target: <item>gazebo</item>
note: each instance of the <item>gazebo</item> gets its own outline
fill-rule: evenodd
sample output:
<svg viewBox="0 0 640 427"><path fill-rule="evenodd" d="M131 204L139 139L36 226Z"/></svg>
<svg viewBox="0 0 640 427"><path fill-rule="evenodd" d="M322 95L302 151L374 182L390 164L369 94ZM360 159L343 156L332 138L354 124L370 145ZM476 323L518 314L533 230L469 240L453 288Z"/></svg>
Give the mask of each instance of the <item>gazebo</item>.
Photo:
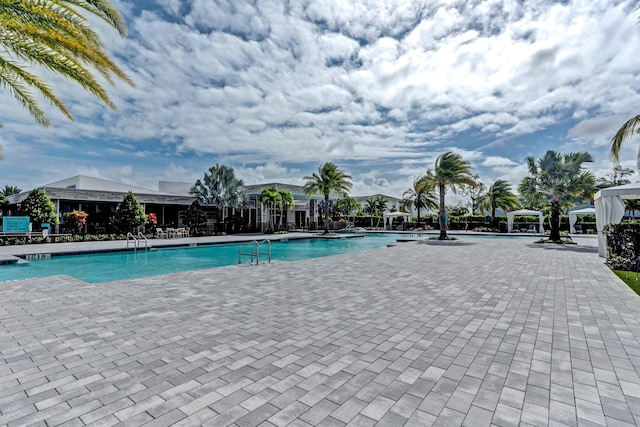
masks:
<svg viewBox="0 0 640 427"><path fill-rule="evenodd" d="M594 200L596 219L596 224L598 235L598 252L601 257L606 257L605 239L604 238L603 229L606 224L617 224L622 220L625 210L625 206L622 199L636 199L640 198L640 183L631 183L623 185L601 189L594 195Z"/></svg>
<svg viewBox="0 0 640 427"><path fill-rule="evenodd" d="M393 219L399 217L405 217L403 218L411 217L411 214L402 212L385 212L383 215L383 219L385 230L387 229L391 229L391 227L393 223ZM387 228L387 220L389 220L388 225L389 223L389 228Z"/></svg>
<svg viewBox="0 0 640 427"><path fill-rule="evenodd" d="M570 229L570 233L576 233L575 226L575 225L577 221L577 216L580 215L595 215L596 211L594 207L587 207L589 208L585 208L571 211L568 213L569 217Z"/></svg>
<svg viewBox="0 0 640 427"><path fill-rule="evenodd" d="M541 235L544 230L544 214L539 211L524 209L515 211L507 212L507 218L508 232L511 233L513 228L514 216L539 216L539 231Z"/></svg>

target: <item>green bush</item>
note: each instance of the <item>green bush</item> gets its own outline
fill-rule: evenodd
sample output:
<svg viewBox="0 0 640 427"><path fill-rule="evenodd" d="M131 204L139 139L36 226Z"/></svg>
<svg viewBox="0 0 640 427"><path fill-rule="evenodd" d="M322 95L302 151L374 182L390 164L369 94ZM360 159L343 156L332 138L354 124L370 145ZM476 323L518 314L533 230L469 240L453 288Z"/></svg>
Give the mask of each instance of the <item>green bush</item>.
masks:
<svg viewBox="0 0 640 427"><path fill-rule="evenodd" d="M619 224L608 224L604 230L606 237L608 257L609 260L615 259L617 263L625 261L629 265L640 256L640 224L636 223L621 223Z"/></svg>

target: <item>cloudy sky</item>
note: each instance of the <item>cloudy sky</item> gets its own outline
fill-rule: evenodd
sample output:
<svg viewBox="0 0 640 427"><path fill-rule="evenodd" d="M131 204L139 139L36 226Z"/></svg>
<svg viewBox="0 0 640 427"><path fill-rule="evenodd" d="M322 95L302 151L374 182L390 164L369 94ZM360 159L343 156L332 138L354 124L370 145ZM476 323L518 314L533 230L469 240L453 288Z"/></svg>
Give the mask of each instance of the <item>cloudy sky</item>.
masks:
<svg viewBox="0 0 640 427"><path fill-rule="evenodd" d="M55 78L50 80L75 117L73 123L47 106L53 126L44 130L5 92L0 107L0 143L4 160L0 161L0 185L15 185L27 189L80 174L156 189L159 179L193 182L215 163L232 166L245 183L278 182L299 184L323 162L332 161L353 176L353 195L383 194L400 197L443 151L455 150L469 160L485 185L504 178L516 185L526 173L525 157L540 157L548 148L565 152L587 150L597 159L589 168L601 177L612 169L608 144L617 127L640 112L640 29L635 1L601 0L310 0L119 0L114 3L127 19L129 34L126 40L100 25L103 41L136 84L132 87L120 82L108 89L118 108L114 112L74 86ZM628 143L622 153L623 165L635 168L639 139Z"/></svg>

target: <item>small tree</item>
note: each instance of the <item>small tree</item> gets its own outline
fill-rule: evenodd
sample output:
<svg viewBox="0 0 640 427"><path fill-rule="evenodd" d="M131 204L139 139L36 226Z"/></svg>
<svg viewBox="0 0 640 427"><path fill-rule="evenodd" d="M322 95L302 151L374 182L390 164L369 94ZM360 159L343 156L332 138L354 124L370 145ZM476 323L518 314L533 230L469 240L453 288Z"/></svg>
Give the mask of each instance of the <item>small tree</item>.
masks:
<svg viewBox="0 0 640 427"><path fill-rule="evenodd" d="M147 219L139 202L131 190L124 197L122 203L119 203L114 214L110 220L110 224L116 227L122 232L128 232L139 226L147 223Z"/></svg>
<svg viewBox="0 0 640 427"><path fill-rule="evenodd" d="M198 200L194 200L186 211L181 214L181 219L185 226L190 228L191 233L199 235L203 234L206 228L207 221L207 217L205 213L202 209L200 204Z"/></svg>
<svg viewBox="0 0 640 427"><path fill-rule="evenodd" d="M51 200L46 196L43 189L39 188L31 191L25 200L21 201L19 211L21 215L29 216L31 218L31 222L38 226L42 223L58 224L59 220L55 212L55 207Z"/></svg>
<svg viewBox="0 0 640 427"><path fill-rule="evenodd" d="M484 196L486 191L486 187L480 179L479 174L475 174L471 176L474 182L475 180L475 185L461 185L461 194L469 198L471 202L471 214L476 215L479 210L479 205Z"/></svg>

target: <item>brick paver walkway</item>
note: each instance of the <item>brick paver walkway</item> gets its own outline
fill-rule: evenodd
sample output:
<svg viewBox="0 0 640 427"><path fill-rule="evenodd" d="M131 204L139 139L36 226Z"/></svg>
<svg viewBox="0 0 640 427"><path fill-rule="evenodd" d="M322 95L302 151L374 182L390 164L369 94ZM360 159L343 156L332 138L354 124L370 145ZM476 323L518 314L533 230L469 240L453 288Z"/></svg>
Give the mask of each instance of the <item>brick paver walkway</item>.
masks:
<svg viewBox="0 0 640 427"><path fill-rule="evenodd" d="M637 425L640 421L640 299L610 272L592 248L583 245L562 247L537 245L518 239L466 239L450 244L408 243L369 252L290 263L282 262L250 267L229 267L92 285L65 276L0 283L0 425L180 425L291 426L566 425Z"/></svg>

